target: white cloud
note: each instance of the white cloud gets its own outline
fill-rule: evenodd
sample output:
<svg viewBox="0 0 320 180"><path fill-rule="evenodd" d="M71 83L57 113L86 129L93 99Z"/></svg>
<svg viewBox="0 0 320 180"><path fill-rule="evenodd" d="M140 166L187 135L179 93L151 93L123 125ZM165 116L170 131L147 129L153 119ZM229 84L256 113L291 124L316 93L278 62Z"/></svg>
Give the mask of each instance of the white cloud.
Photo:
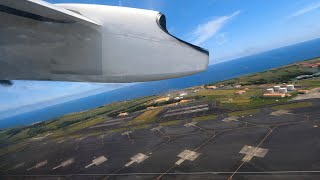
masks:
<svg viewBox="0 0 320 180"><path fill-rule="evenodd" d="M320 8L320 2L316 2L318 3L314 3L308 6L298 10L287 17L292 18L299 16L301 16L305 14L315 10L319 8Z"/></svg>
<svg viewBox="0 0 320 180"><path fill-rule="evenodd" d="M211 20L205 23L198 25L198 27L193 31L192 32L190 38L193 43L198 45L208 40L213 37L216 33L218 33L221 28L229 21L236 16L240 14L240 11L237 11L227 16L222 16Z"/></svg>

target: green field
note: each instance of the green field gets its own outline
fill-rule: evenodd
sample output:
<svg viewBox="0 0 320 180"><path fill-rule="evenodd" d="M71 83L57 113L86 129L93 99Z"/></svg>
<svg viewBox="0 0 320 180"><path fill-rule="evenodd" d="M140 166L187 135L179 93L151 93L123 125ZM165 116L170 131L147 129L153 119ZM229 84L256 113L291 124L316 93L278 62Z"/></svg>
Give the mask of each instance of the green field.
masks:
<svg viewBox="0 0 320 180"><path fill-rule="evenodd" d="M261 112L260 111L259 109L251 109L249 110L245 110L232 112L227 115L232 116L238 116L236 117L251 115Z"/></svg>
<svg viewBox="0 0 320 180"><path fill-rule="evenodd" d="M153 123L157 120L157 116L158 114L163 108L160 107L152 110L148 110L144 112L140 115L138 116L134 119L126 123L123 123L123 125L134 125L138 124Z"/></svg>
<svg viewBox="0 0 320 180"><path fill-rule="evenodd" d="M170 121L172 120L168 121L162 122L161 121L160 126L167 126L176 125L181 123L185 121L181 120L174 120Z"/></svg>
<svg viewBox="0 0 320 180"><path fill-rule="evenodd" d="M217 118L217 115L211 114L213 115L209 115L197 117L193 118L192 121L196 121L197 122L201 121L214 120Z"/></svg>

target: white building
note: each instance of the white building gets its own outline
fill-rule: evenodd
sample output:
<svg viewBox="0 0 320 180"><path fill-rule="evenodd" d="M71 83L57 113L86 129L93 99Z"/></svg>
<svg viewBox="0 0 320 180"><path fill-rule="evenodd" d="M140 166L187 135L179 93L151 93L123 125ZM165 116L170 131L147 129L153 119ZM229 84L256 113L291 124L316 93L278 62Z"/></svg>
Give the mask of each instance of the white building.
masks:
<svg viewBox="0 0 320 180"><path fill-rule="evenodd" d="M281 88L277 91L279 91L279 93L287 93L287 88Z"/></svg>
<svg viewBox="0 0 320 180"><path fill-rule="evenodd" d="M294 89L294 85L288 85L286 86L288 91L294 91L295 87Z"/></svg>
<svg viewBox="0 0 320 180"><path fill-rule="evenodd" d="M188 95L188 94L184 92L182 93L180 93L179 96L183 96L181 97L186 96Z"/></svg>
<svg viewBox="0 0 320 180"><path fill-rule="evenodd" d="M275 92L273 88L268 88L267 91L267 93L271 94Z"/></svg>
<svg viewBox="0 0 320 180"><path fill-rule="evenodd" d="M278 86L275 86L273 87L274 91L280 91L278 90L282 87Z"/></svg>

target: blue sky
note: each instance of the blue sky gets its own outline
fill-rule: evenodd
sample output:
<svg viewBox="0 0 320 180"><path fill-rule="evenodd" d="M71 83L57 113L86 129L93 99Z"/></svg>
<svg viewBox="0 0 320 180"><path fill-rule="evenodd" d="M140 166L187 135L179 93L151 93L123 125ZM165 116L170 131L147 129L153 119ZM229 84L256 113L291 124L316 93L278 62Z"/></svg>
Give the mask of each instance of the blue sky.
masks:
<svg viewBox="0 0 320 180"><path fill-rule="evenodd" d="M47 0L52 3L90 3L139 8L160 11L166 15L167 19L167 29L173 34L178 37L196 44L210 50L210 63L212 64L240 57L245 56L296 43L313 39L320 37L320 25L317 21L320 17L320 0L227 0L123 0ZM87 93L93 90L109 91L129 84L110 84L88 83L46 82L24 81L15 81L14 85L10 87L0 87L0 112L21 106L49 100L70 95Z"/></svg>

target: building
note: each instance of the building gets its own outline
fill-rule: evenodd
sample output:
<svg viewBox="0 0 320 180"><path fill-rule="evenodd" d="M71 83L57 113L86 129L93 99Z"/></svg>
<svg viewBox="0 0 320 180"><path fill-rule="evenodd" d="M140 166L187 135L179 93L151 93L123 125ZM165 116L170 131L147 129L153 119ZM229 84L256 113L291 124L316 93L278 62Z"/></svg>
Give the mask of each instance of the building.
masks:
<svg viewBox="0 0 320 180"><path fill-rule="evenodd" d="M287 88L281 88L277 91L280 93L284 93L283 94L287 93Z"/></svg>
<svg viewBox="0 0 320 180"><path fill-rule="evenodd" d="M294 91L294 85L288 85L286 86L288 91Z"/></svg>
<svg viewBox="0 0 320 180"><path fill-rule="evenodd" d="M175 97L174 100L179 100L184 98L179 96L177 97Z"/></svg>
<svg viewBox="0 0 320 180"><path fill-rule="evenodd" d="M157 99L153 102L158 103L165 102L170 100L170 98L168 97L162 97Z"/></svg>
<svg viewBox="0 0 320 180"><path fill-rule="evenodd" d="M311 91L307 90L298 90L298 93L301 94L307 94Z"/></svg>
<svg viewBox="0 0 320 180"><path fill-rule="evenodd" d="M166 107L170 107L175 106L179 104L178 102L175 103L167 104Z"/></svg>
<svg viewBox="0 0 320 180"><path fill-rule="evenodd" d="M268 94L273 94L275 92L273 88L268 88L267 91Z"/></svg>
<svg viewBox="0 0 320 180"><path fill-rule="evenodd" d="M208 86L205 88L210 89L217 89L217 87L215 86Z"/></svg>
<svg viewBox="0 0 320 180"><path fill-rule="evenodd" d="M122 117L127 116L130 114L127 112L122 112L118 114L118 117Z"/></svg>
<svg viewBox="0 0 320 180"><path fill-rule="evenodd" d="M191 101L193 100L181 100L180 103L186 103Z"/></svg>
<svg viewBox="0 0 320 180"><path fill-rule="evenodd" d="M189 95L185 92L181 92L183 93L179 93L179 96L183 96L181 97L186 96Z"/></svg>
<svg viewBox="0 0 320 180"><path fill-rule="evenodd" d="M315 68L320 67L320 62L316 62L318 63L301 63L302 66L311 68Z"/></svg>
<svg viewBox="0 0 320 180"><path fill-rule="evenodd" d="M279 98L277 97L282 98L286 96L285 94L277 93L271 93L273 94L269 93L265 93L264 95L263 93L263 97L264 97Z"/></svg>
<svg viewBox="0 0 320 180"><path fill-rule="evenodd" d="M279 86L275 86L273 87L274 91L278 91L281 87Z"/></svg>
<svg viewBox="0 0 320 180"><path fill-rule="evenodd" d="M245 90L240 90L236 92L234 93L236 94L242 94L246 92Z"/></svg>

